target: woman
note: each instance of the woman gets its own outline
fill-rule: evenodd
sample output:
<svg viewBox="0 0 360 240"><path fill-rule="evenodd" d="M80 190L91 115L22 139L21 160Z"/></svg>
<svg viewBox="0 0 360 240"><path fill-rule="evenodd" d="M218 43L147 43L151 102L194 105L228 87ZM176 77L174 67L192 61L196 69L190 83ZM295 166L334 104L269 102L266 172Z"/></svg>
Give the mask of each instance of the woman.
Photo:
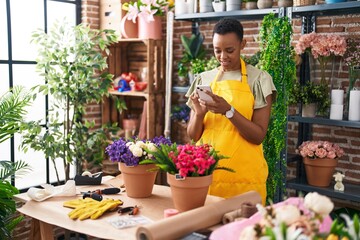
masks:
<svg viewBox="0 0 360 240"><path fill-rule="evenodd" d="M240 54L246 43L243 37L243 28L240 22L235 19L222 19L215 25L213 35L213 44L215 56L220 63L220 67L200 74L195 80L186 95L189 99L187 103L192 110L189 123L186 131L192 140L211 144L223 155L230 157L229 159L221 160L220 165L234 169L236 173L224 171L214 171L213 182L210 187L209 194L228 198L252 190L256 191L261 195L263 204L265 204L266 196L266 182L268 174L268 167L263 155L262 142L266 134L270 117L271 105L276 93L275 87L269 74L250 65L246 65L240 58ZM210 85L212 92L204 90L214 101L207 101L201 100L195 90L198 85Z"/></svg>

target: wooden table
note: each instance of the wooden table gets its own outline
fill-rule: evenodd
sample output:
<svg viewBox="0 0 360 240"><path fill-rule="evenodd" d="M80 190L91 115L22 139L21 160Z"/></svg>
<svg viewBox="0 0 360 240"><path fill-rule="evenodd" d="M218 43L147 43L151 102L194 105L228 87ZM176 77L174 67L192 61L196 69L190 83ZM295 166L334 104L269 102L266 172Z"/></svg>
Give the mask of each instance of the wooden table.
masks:
<svg viewBox="0 0 360 240"><path fill-rule="evenodd" d="M30 200L26 193L15 195L16 198L26 202L18 211L23 214L33 218L32 229L30 239L42 239L47 240L54 239L53 226L58 226L65 229L103 239L136 239L136 231L137 227L133 227L124 229L117 229L110 224L107 220L119 215L115 212L107 213L98 219L94 220L88 219L82 221L70 219L67 215L72 209L63 207L64 202L78 197L53 197L41 202ZM126 193L122 193L113 195L103 195L104 198L120 199L124 202L124 206L132 206L136 205L141 206L140 210L140 214L154 221L163 219L163 215L164 209L174 208L172 201L170 188L166 186L154 185L153 193L151 197L147 198L130 198L126 196ZM77 193L84 191L107 188L112 186L117 187L122 186L122 181L120 177L114 178L103 178L103 184L96 186L77 186ZM208 195L205 205L223 200L222 198Z"/></svg>

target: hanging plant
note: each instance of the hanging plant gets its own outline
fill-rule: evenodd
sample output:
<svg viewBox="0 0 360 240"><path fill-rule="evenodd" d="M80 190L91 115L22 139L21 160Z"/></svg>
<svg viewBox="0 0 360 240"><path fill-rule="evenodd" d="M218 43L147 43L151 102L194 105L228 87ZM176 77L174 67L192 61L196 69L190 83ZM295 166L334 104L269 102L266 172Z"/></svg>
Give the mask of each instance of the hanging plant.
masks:
<svg viewBox="0 0 360 240"><path fill-rule="evenodd" d="M281 169L285 169L286 163L283 152L285 151L286 141L287 112L288 104L288 98L287 94L292 84L296 78L296 70L294 50L291 45L292 27L288 17L277 18L274 14L270 14L264 17L260 31L260 58L258 66L263 70L267 71L272 77L277 90L277 98L272 107L271 116L269 124L268 131L263 143L265 157L269 167L269 175L267 181L267 202L273 201L277 190L284 192L286 187L283 183L285 178L284 173Z"/></svg>

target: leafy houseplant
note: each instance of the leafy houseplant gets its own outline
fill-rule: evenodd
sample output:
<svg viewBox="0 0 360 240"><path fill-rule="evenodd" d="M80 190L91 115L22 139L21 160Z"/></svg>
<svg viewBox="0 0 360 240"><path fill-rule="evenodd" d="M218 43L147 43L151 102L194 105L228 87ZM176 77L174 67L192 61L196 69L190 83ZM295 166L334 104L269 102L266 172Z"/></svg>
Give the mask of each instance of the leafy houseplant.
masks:
<svg viewBox="0 0 360 240"><path fill-rule="evenodd" d="M259 63L257 66L266 71L271 75L277 90L277 100L272 104L271 115L267 134L263 142L264 154L268 164L269 170L269 175L267 181L267 201L276 201L275 196L277 189L280 194L285 190L283 182L285 178L284 174L278 168L282 166L286 167L286 160L281 157L286 145L286 138L283 138L286 134L287 118L288 98L287 94L292 84L296 78L296 69L293 51L291 44L292 27L287 17L278 18L273 14L268 14L263 20L260 32L260 47L261 51Z"/></svg>
<svg viewBox="0 0 360 240"><path fill-rule="evenodd" d="M184 76L185 73L191 72L193 73L191 65L193 61L197 60L201 60L204 59L206 52L203 45L204 37L202 34L198 33L199 34L192 34L189 39L186 35L181 35L181 41L184 48L183 56L182 57L178 64L178 72L179 76Z"/></svg>
<svg viewBox="0 0 360 240"><path fill-rule="evenodd" d="M292 89L290 89L289 94L289 104L294 104L301 103L304 105L310 104L312 103L316 103L317 107L317 111L318 111L320 115L325 115L330 105L329 91L328 90L327 85L323 84L316 84L310 81L308 81L305 85L301 86L298 82L293 85Z"/></svg>
<svg viewBox="0 0 360 240"><path fill-rule="evenodd" d="M16 210L16 204L13 196L19 192L17 188L13 186L9 180L13 177L15 173L19 174L30 169L29 165L22 161L11 162L11 161L0 159L0 239L12 239L11 233L16 226L23 218L22 216L14 217ZM0 96L0 143L1 143L12 137L15 133L19 132L20 124L23 120L23 116L27 113L25 108L31 103L31 95L25 91L23 87L17 86Z"/></svg>
<svg viewBox="0 0 360 240"><path fill-rule="evenodd" d="M46 131L42 131L43 127L39 122L29 122L24 132L22 147L26 150L30 148L45 152L45 157L50 159L54 164L58 181L59 177L55 159L61 159L64 165L65 179L69 180L69 170L72 163L77 163L77 171L81 172L81 165L89 155L90 150L94 148L92 138L96 138L97 132L93 130L94 122L83 121L87 105L91 103L100 103L105 96L109 96L108 90L111 85L113 76L105 71L107 67L105 54L109 54L108 46L118 40L113 30L93 30L88 26L81 24L74 27L65 21L61 25L57 21L47 35L41 29L33 34L33 42L39 46L39 55L37 61L37 68L44 78L45 84L34 87L40 92L51 97L51 105L46 120Z"/></svg>

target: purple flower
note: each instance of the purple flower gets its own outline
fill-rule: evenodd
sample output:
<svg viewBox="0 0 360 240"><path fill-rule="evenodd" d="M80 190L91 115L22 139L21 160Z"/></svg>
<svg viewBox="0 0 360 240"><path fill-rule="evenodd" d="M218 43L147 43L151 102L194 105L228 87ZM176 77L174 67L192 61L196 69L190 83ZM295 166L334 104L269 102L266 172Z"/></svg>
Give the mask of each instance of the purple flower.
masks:
<svg viewBox="0 0 360 240"><path fill-rule="evenodd" d="M157 146L159 147L161 144L168 145L170 146L172 143L170 140L171 139L168 139L163 136L158 136L160 137L154 137L152 141L150 142L152 142Z"/></svg>
<svg viewBox="0 0 360 240"><path fill-rule="evenodd" d="M126 140L123 138L118 139L111 144L106 147L105 151L108 155L110 160L114 162L122 162L129 166L135 166L139 164L142 160L150 158L145 153L147 147L146 144L149 143L153 143L158 147L163 144L166 145L170 145L172 144L170 140L162 136L160 136L153 139L145 140L140 140L135 137L132 139ZM138 151L140 150L145 154L139 154L141 155L139 158ZM142 141L145 144L141 144ZM135 144L137 146L134 148Z"/></svg>
<svg viewBox="0 0 360 240"><path fill-rule="evenodd" d="M108 155L110 160L114 162L122 162L129 166L134 166L138 165L139 162L139 158L134 156L130 150L126 145L127 141L122 138L119 138L121 139L114 141L111 145L107 146L105 151Z"/></svg>

